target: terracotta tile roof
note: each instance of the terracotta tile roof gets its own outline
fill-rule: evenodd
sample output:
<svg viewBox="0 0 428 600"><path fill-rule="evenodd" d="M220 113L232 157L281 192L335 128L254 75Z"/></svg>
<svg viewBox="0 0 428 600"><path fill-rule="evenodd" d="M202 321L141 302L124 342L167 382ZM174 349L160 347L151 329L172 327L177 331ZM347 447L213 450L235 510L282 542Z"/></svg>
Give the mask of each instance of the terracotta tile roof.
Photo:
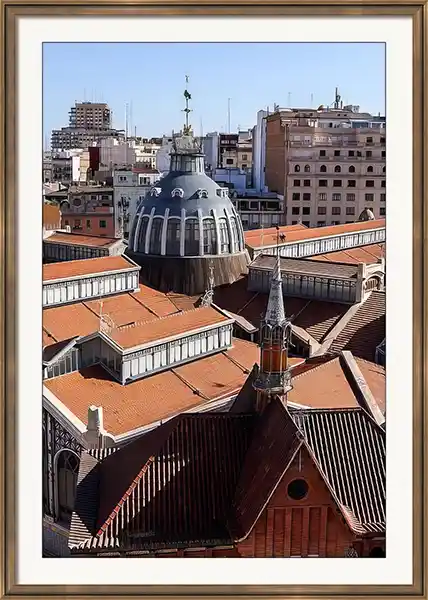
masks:
<svg viewBox="0 0 428 600"><path fill-rule="evenodd" d="M286 258L280 257L280 264L282 273L297 273L324 276L347 278L356 278L357 272L357 268L356 264L349 264L337 262L313 260L308 258L303 259L295 258ZM249 269L261 269L271 271L273 270L276 260L275 256L259 254L256 258L250 265Z"/></svg>
<svg viewBox="0 0 428 600"><path fill-rule="evenodd" d="M291 312L292 305L289 298L285 298L286 311L290 316L295 315L292 319L292 323L304 329L315 339L321 343L326 336L333 328L349 309L349 306L337 303L318 301L307 301L301 311L295 310Z"/></svg>
<svg viewBox="0 0 428 600"><path fill-rule="evenodd" d="M385 432L374 423L362 409L326 410L288 410L278 398L274 398L262 415L219 413L181 415L116 451L110 449L85 452L82 456L69 543L76 551L145 549L185 547L191 543L207 546L240 540L248 535L300 448L307 452L329 488L351 531L359 535L385 533Z"/></svg>
<svg viewBox="0 0 428 600"><path fill-rule="evenodd" d="M286 235L285 243L289 243L348 233L376 229L385 227L385 219L378 219L378 220L331 226L316 228L307 228L299 230L290 231L286 226L280 227L280 232ZM249 232L244 232L245 240L246 245L251 248L273 246L277 244L277 232L276 227L262 230L253 230Z"/></svg>
<svg viewBox="0 0 428 600"><path fill-rule="evenodd" d="M248 535L261 513L263 509L301 444L297 431L296 425L278 398L273 398L256 424L250 447L247 452L240 476L237 484L232 506L232 516L229 525L234 539L243 539Z"/></svg>
<svg viewBox="0 0 428 600"><path fill-rule="evenodd" d="M385 292L377 291L372 291L370 295L365 302L361 304L358 310L333 342L329 350L330 353L338 353L342 350L350 350L357 357L363 358L370 361L374 361L376 348L385 338L385 313L386 309Z"/></svg>
<svg viewBox="0 0 428 600"><path fill-rule="evenodd" d="M115 325L118 327L132 323L151 320L157 317L146 308L143 304L136 300L134 294L124 294L121 295L106 297L101 300L84 301L83 304L95 313L99 317L101 313L104 315L108 315Z"/></svg>
<svg viewBox="0 0 428 600"><path fill-rule="evenodd" d="M271 234L275 235L275 241L276 239L276 228L265 228L264 230L260 229L255 229L249 230L244 232L245 240L258 239L262 236L261 232L264 231L264 235L268 235ZM287 225L280 227L280 232L286 234L290 232L300 231L309 229L306 226L302 224Z"/></svg>
<svg viewBox="0 0 428 600"><path fill-rule="evenodd" d="M129 349L155 341L168 338L205 327L212 326L219 324L228 320L224 315L217 310L211 307L202 307L193 310L169 315L165 317L139 323L111 330L108 335L117 344L124 349Z"/></svg>
<svg viewBox="0 0 428 600"><path fill-rule="evenodd" d="M319 467L321 473L333 490L337 502L351 529L362 534L385 533L386 515L386 454L385 433L360 407L358 409L293 411L292 416L304 435L306 445Z"/></svg>
<svg viewBox="0 0 428 600"><path fill-rule="evenodd" d="M340 358L336 357L309 370L297 375L292 378L293 389L288 393L288 401L312 408L354 408L359 406L359 404L341 364Z"/></svg>
<svg viewBox="0 0 428 600"><path fill-rule="evenodd" d="M231 542L226 522L239 473L251 436L254 416L231 415L227 414L209 415L182 415L115 452L93 452L83 454L79 477L82 482L78 487L70 535L70 545L101 549L116 546L126 537L132 547L156 548L196 544L210 546ZM99 502L94 503L94 490L99 487Z"/></svg>
<svg viewBox="0 0 428 600"><path fill-rule="evenodd" d="M87 413L89 405L103 406L105 429L114 435L120 435L132 430L175 415L202 405L207 401L224 397L228 390L232 394L240 389L247 376L245 371L237 367L222 353L200 358L189 364L141 379L123 386L111 378L101 366L93 366L65 375L45 380L44 385L70 410L83 422L87 423ZM242 340L234 339L237 355L244 356L248 365L252 359L248 346L249 342L243 344ZM185 383L181 377L183 371L189 384ZM255 345L252 353L256 354L257 349Z"/></svg>
<svg viewBox="0 0 428 600"><path fill-rule="evenodd" d="M80 234L62 232L58 232L53 234L44 240L44 243L52 243L78 246L97 247L105 247L107 248L121 241L120 239L86 235Z"/></svg>
<svg viewBox="0 0 428 600"><path fill-rule="evenodd" d="M125 271L126 270L137 269L137 266L122 256L104 256L104 257L58 262L43 265L43 282L73 278L111 272Z"/></svg>
<svg viewBox="0 0 428 600"><path fill-rule="evenodd" d="M177 293L171 292L167 292L166 296L176 307L179 310L185 311L190 310L196 307L201 296L200 295L192 296L188 296L184 294Z"/></svg>
<svg viewBox="0 0 428 600"><path fill-rule="evenodd" d="M98 317L88 308L82 303L77 303L58 307L48 308L43 310L43 329L48 334L57 342L77 336L85 336L91 334L99 329L100 321Z"/></svg>
<svg viewBox="0 0 428 600"><path fill-rule="evenodd" d="M150 311L158 317L162 317L179 312L179 309L168 295L145 285L140 283L139 287L140 291L134 294L135 299L140 302Z"/></svg>
<svg viewBox="0 0 428 600"><path fill-rule="evenodd" d="M369 361L364 360L360 358L356 358L356 362L372 393L381 412L385 415L386 409L386 376L384 367Z"/></svg>
<svg viewBox="0 0 428 600"><path fill-rule="evenodd" d="M381 258L385 257L385 244L372 244L368 245L341 251L311 256L311 260L314 260L328 262L338 262L351 264L355 265L361 263L370 264L374 264Z"/></svg>
<svg viewBox="0 0 428 600"><path fill-rule="evenodd" d="M45 203L43 205L43 226L49 229L56 228L60 228L61 224L61 213L58 206Z"/></svg>

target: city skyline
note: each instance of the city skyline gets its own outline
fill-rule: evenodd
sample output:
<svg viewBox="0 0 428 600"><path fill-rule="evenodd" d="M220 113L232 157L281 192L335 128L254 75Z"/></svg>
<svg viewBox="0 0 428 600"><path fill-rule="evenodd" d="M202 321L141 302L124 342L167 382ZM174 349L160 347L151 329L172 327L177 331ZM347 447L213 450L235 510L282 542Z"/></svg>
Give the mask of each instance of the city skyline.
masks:
<svg viewBox="0 0 428 600"><path fill-rule="evenodd" d="M191 122L196 133L214 131L225 132L228 128L228 97L231 105L230 125L232 130L252 128L255 123L257 111L268 106L272 109L275 103L281 106L311 107L332 104L337 86L344 104L360 105L362 111L385 115L385 46L381 43L116 43L44 43L43 49L43 131L45 140L50 138L51 131L68 125L68 112L76 101L107 102L113 111L113 127L125 129L125 105L128 104L128 132L146 137L160 136L181 128L184 122L184 103L185 75L189 76L189 90L191 94ZM70 78L70 71L79 65L79 78ZM138 76L135 65L142 65L146 76ZM152 51L156 60L147 62L146 55ZM283 74L279 72L278 65L285 65ZM177 67L171 70L171 56ZM262 86L256 83L262 73ZM319 67L328 64L328 70Z"/></svg>

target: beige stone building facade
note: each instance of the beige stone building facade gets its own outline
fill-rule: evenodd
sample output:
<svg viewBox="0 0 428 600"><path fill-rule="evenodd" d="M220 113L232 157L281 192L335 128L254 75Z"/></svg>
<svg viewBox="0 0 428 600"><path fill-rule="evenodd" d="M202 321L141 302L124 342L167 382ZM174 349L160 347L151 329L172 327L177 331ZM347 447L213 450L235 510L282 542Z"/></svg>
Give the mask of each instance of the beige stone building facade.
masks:
<svg viewBox="0 0 428 600"><path fill-rule="evenodd" d="M352 222L358 219L364 209L370 209L376 219L386 216L386 130L382 121L376 122L371 115L351 115L359 118L352 123L346 113L338 111L325 112L313 111L314 118L291 115L278 112L267 117L266 154L265 172L267 188L284 198L285 220L287 224L302 223L310 227L325 226Z"/></svg>

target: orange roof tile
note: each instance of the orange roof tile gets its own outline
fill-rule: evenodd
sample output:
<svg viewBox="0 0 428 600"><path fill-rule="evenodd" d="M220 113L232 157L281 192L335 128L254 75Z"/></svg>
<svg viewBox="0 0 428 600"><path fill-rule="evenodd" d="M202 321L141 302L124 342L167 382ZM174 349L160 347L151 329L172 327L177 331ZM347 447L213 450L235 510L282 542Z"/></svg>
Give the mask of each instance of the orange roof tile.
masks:
<svg viewBox="0 0 428 600"><path fill-rule="evenodd" d="M62 341L73 337L89 335L99 329L100 320L91 310L82 303L49 308L43 310L43 327L46 333L53 337L55 341Z"/></svg>
<svg viewBox="0 0 428 600"><path fill-rule="evenodd" d="M104 428L115 436L169 417L204 404L207 400L196 393L193 388L199 390L210 400L223 397L230 391L240 388L247 377L246 373L233 365L223 352L209 357L200 358L189 364L135 381L124 386L113 380L101 366L95 366L65 375L45 380L44 385L70 410L83 422L87 422L88 405L103 406ZM186 384L175 371L180 373L183 369L192 387ZM242 344L241 340L233 339L237 354Z"/></svg>
<svg viewBox="0 0 428 600"><path fill-rule="evenodd" d="M288 393L288 400L291 402L313 408L341 408L358 407L359 405L341 365L339 356L329 361L321 364L292 378L293 389Z"/></svg>
<svg viewBox="0 0 428 600"><path fill-rule="evenodd" d="M113 322L116 327L138 322L152 320L157 316L151 312L141 303L135 299L133 294L123 294L121 295L107 297L100 300L85 301L84 304L99 317L101 313L108 316Z"/></svg>
<svg viewBox="0 0 428 600"><path fill-rule="evenodd" d="M139 292L132 294L135 299L146 307L150 312L159 317L163 317L169 315L179 312L179 308L171 300L168 295L164 293L149 287L143 284L139 284Z"/></svg>
<svg viewBox="0 0 428 600"><path fill-rule="evenodd" d="M302 224L287 225L280 227L280 233L286 233L294 231L300 231L309 229L306 226ZM253 229L244 232L245 236L245 240L250 239L258 239L260 236L261 229ZM267 234L275 232L276 236L276 228L267 228L263 230Z"/></svg>
<svg viewBox="0 0 428 600"><path fill-rule="evenodd" d="M43 265L43 283L51 281L99 274L116 271L122 271L138 268L134 264L122 256L107 256L102 257L52 263Z"/></svg>
<svg viewBox="0 0 428 600"><path fill-rule="evenodd" d="M346 250L311 256L311 260L315 260L333 262L339 262L351 264L357 264L361 263L372 264L377 262L381 258L385 256L385 244L370 244L370 245L353 248Z"/></svg>
<svg viewBox="0 0 428 600"><path fill-rule="evenodd" d="M385 414L386 402L386 379L385 368L380 365L365 360L360 358L355 358L356 362L372 393L382 413Z"/></svg>
<svg viewBox="0 0 428 600"><path fill-rule="evenodd" d="M96 236L92 236L81 234L61 232L56 232L44 240L44 243L50 243L81 246L94 247L108 247L122 240L119 239Z"/></svg>
<svg viewBox="0 0 428 600"><path fill-rule="evenodd" d="M385 227L385 219L380 219L376 220L316 228L309 228L291 231L285 226L279 228L280 232L286 235L285 243L295 242L348 233L376 229ZM276 228L263 229L265 230L260 229L249 232L244 232L245 240L246 245L251 248L263 247L276 245L277 241L277 232Z"/></svg>
<svg viewBox="0 0 428 600"><path fill-rule="evenodd" d="M61 213L58 207L54 205L43 203L43 226L47 228L51 228L53 227L60 228L61 224Z"/></svg>
<svg viewBox="0 0 428 600"><path fill-rule="evenodd" d="M217 310L211 307L202 307L193 310L166 316L167 317L139 323L111 330L108 336L123 349L128 349L145 344L209 326L219 324L228 320L224 315Z"/></svg>

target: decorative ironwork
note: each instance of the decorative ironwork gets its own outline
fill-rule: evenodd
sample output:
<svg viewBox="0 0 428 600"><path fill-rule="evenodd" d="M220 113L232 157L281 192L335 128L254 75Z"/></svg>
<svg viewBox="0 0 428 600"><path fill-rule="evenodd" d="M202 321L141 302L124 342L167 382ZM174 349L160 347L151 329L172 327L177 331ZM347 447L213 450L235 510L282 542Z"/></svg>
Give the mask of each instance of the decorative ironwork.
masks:
<svg viewBox="0 0 428 600"><path fill-rule="evenodd" d="M53 456L60 450L66 449L74 451L80 457L82 450L82 445L76 440L72 434L68 431L59 423L51 416L50 420L53 431L53 450Z"/></svg>

